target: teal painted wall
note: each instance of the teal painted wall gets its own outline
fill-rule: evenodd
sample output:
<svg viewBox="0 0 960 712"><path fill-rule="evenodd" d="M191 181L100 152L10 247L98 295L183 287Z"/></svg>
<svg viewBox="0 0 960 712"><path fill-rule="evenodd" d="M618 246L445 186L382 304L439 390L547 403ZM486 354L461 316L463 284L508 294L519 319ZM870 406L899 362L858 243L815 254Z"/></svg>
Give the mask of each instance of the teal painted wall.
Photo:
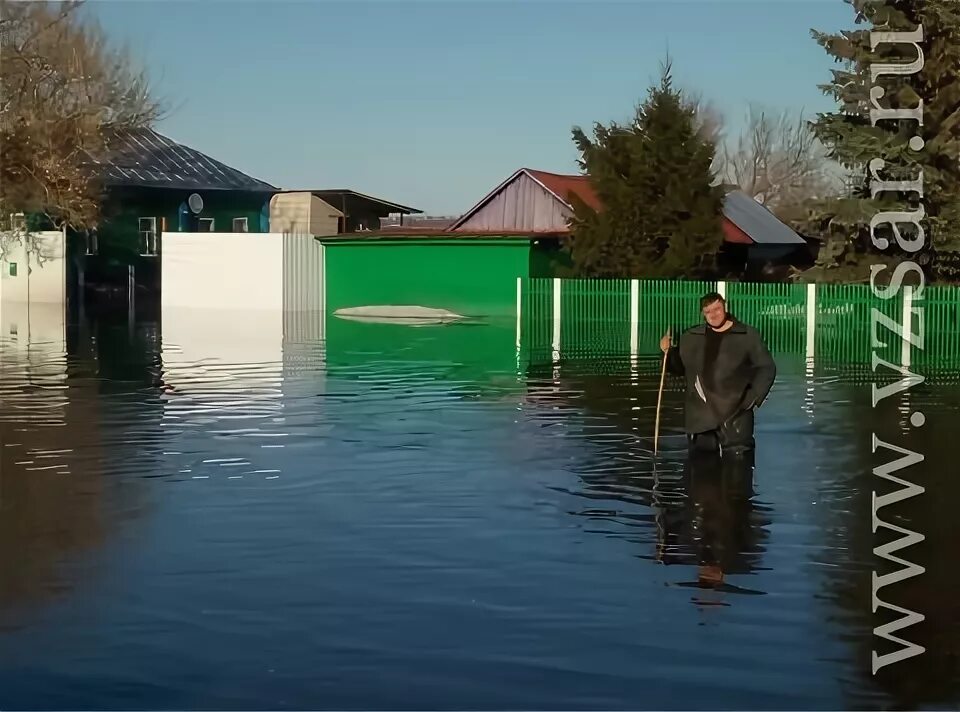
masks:
<svg viewBox="0 0 960 712"><path fill-rule="evenodd" d="M413 305L447 309L468 316L506 317L516 315L516 279L529 277L531 247L528 240L452 240L400 238L394 240L358 240L326 242L325 269L327 309L331 312L341 308L374 305Z"/></svg>
<svg viewBox="0 0 960 712"><path fill-rule="evenodd" d="M193 191L177 191L158 189L139 189L112 193L104 206L104 221L99 231L100 255L106 258L115 258L125 263L139 257L139 217L157 217L157 230L162 231L165 218L167 231L179 231L179 207ZM269 200L270 194L258 193L211 191L197 190L204 202L204 208L198 217L215 219L214 232L232 232L232 222L234 218L247 217L249 232L260 232L260 214L263 204Z"/></svg>
<svg viewBox="0 0 960 712"><path fill-rule="evenodd" d="M271 197L270 193L232 191L189 191L160 189L111 189L103 203L101 221L98 231L99 250L97 255L84 256L86 242L82 235L71 235L68 242L70 253L83 263L86 281L91 284L125 284L128 265L135 265L137 282L151 289L159 288L159 257L140 257L139 218L156 217L158 233L163 231L165 222L167 231L179 231L179 209L192 192L200 193L205 205L199 217L211 217L215 219L214 232L232 232L232 222L234 217L247 217L249 232L261 232L260 214L264 205Z"/></svg>

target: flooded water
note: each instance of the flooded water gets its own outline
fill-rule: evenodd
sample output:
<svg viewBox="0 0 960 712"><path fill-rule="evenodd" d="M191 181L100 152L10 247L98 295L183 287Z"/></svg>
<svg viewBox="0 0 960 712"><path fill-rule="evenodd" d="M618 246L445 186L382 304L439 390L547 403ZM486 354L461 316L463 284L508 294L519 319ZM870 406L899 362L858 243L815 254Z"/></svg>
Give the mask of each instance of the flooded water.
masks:
<svg viewBox="0 0 960 712"><path fill-rule="evenodd" d="M960 378L948 368L874 410L868 368L778 358L779 378L758 418L756 463L688 461L682 447L680 393L673 383L665 394L661 456L651 456L659 369L656 358L554 360L516 353L510 329L459 326L423 328L330 324L326 339L288 339L235 314L163 325L97 318L67 328L0 334L0 709L878 709L892 707L956 709L960 706L960 580L957 564L960 487L951 440L956 439ZM896 648L873 635L873 628L893 618L871 609L871 573L892 570L872 549L890 538L872 530L870 495L891 490L871 469L900 455L871 452L872 432L926 458L901 475L927 488L924 494L890 506L888 519L927 538L899 554L925 567L924 574L884 589L883 598L926 617L898 635L927 648L922 655L871 674L870 655ZM926 415L922 428L908 423L914 410Z"/></svg>

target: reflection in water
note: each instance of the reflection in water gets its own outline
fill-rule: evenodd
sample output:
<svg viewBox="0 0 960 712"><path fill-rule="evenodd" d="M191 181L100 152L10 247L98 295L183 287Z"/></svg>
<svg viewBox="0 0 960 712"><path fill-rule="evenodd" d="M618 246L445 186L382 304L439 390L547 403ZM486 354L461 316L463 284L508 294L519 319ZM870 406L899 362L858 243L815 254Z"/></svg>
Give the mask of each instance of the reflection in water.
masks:
<svg viewBox="0 0 960 712"><path fill-rule="evenodd" d="M683 507L665 512L661 545L658 549L659 560L664 563L694 563L697 568L697 580L691 585L729 593L763 593L729 583L726 579L732 575L750 574L759 566L762 550L759 542L767 537L764 527L770 520L761 521L753 506L753 458L732 456L722 457L705 454L690 458L685 466L683 482L687 496Z"/></svg>
<svg viewBox="0 0 960 712"><path fill-rule="evenodd" d="M871 402L872 373L849 368L783 363L773 401L764 406L757 428L759 465L711 456L687 460L676 428L666 438L666 453L653 459L651 438L656 389L652 362L638 380L636 366L607 360L599 362L530 365L532 402L544 407L534 417L581 421L592 445L592 458L579 468L582 486L576 494L593 502L575 513L592 521L591 533L633 541L660 563L685 567L691 574L672 578L672 586L697 589L691 600L701 606L737 606L732 594L769 594L776 586L757 581L757 572L769 572L774 581L801 575L819 586L807 599L823 611L815 623L827 638L855 642L834 669L846 707L861 708L895 703L912 708L960 700L960 575L953 564L958 540L954 533L955 503L960 500L960 482L953 476L951 444L960 398L955 372L930 373L926 384L892 400L887 413L875 412ZM883 519L924 534L927 541L900 554L926 568L925 574L885 589L883 599L926 615L926 620L897 634L926 647L925 654L871 676L871 652L886 653L894 648L874 634L874 628L894 618L870 609L872 574L893 571L893 565L874 556L873 549L892 537L872 531L872 496L896 489L872 474L873 467L900 457L892 451L875 455L870 447L874 428L882 439L925 455L924 466L915 466L906 478L926 487L928 493L891 508ZM679 424L679 398L669 398L667 424ZM923 429L912 428L908 416L919 409L927 415ZM764 562L765 551L774 555L773 562ZM549 396L542 384L553 384Z"/></svg>
<svg viewBox="0 0 960 712"><path fill-rule="evenodd" d="M870 572L876 565L870 510L871 476L869 374L781 360L781 375L758 420L756 461L686 458L679 387L669 384L659 457L651 454L659 359L562 361L516 354L514 325L411 327L330 321L324 342L309 316L195 314L187 311L159 326L92 320L51 341L33 321L29 343L0 342L0 565L0 708L485 708L653 708L823 709L958 705L955 503L960 498L949 449L953 413L960 403L957 380L939 381L894 404L886 436L925 453L928 495L899 509L904 523L928 535L917 556L928 572L895 591L895 599L928 615L908 636L928 647L919 665L882 680L868 675L875 617L869 609ZM924 430L905 427L910 408L928 415Z"/></svg>
<svg viewBox="0 0 960 712"><path fill-rule="evenodd" d="M591 531L609 536L622 536L650 546L636 555L667 565L685 565L693 568L695 579L674 583L681 587L694 586L724 593L761 593L729 582L727 577L751 574L760 566L772 513L768 506L755 501L753 454L742 457L702 454L691 458L686 455L684 436L674 430L664 438L666 444L659 458L652 455L650 444L650 412L655 406L656 393L648 391L652 380L645 378L641 389L636 362L624 373L599 377L591 371L593 364L560 369L551 364L554 389L547 401L536 383L546 365L531 365L533 402L549 402L553 409L565 399L573 411L563 417L582 417L590 424L587 438L604 444L578 470L583 487L575 493L594 502L576 513L591 520ZM606 506L613 502L630 505L628 509L612 509ZM616 373L617 365L608 363L606 370ZM535 416L552 418L553 410ZM609 428L611 432L606 438L601 433Z"/></svg>
<svg viewBox="0 0 960 712"><path fill-rule="evenodd" d="M845 692L850 709L875 705L878 689L891 696L902 708L913 709L960 701L960 570L956 565L959 537L956 525L960 486L955 460L960 393L956 374L917 371L927 376L927 382L873 409L870 384L874 377L847 378L833 385L835 399L851 417L843 419L843 447L834 448L830 482L824 484L821 511L825 539L834 546L812 555L819 561L827 560L839 573L825 579L823 597L830 603L827 618L850 639L855 673L845 679ZM874 530L873 498L903 488L872 473L876 467L897 461L903 454L880 447L874 454L871 443L875 433L884 442L923 455L923 462L891 474L924 487L925 492L880 510L880 519L926 537L922 543L891 553L926 569L921 575L884 587L879 597L888 603L923 614L926 620L892 634L927 648L924 653L871 674L871 653L886 654L901 647L875 636L873 628L901 618L887 611L872 612L873 576L894 572L902 567L875 554L875 548L900 537L885 529ZM918 411L927 414L923 427L909 426L909 414ZM889 382L878 376L877 385Z"/></svg>
<svg viewBox="0 0 960 712"><path fill-rule="evenodd" d="M32 306L28 313L5 304L0 353L0 567L0 625L23 625L22 607L31 607L51 596L67 593L85 565L69 574L60 569L76 555L106 544L111 531L140 512L139 484L136 480L120 486L112 476L128 467L151 468L150 443L157 436L151 422L152 365L155 357L156 334L145 324L131 335L126 325L101 322L71 330L69 342L62 311L54 306Z"/></svg>
<svg viewBox="0 0 960 712"><path fill-rule="evenodd" d="M100 538L100 522L95 509L85 505L96 500L76 498L76 489L65 487L79 481L69 477L77 468L71 468L75 432L68 431L67 361L62 318L57 310L16 308L6 303L0 313L0 483L0 624L10 608L56 593L62 585L53 578L52 569L65 550L87 546ZM98 483L87 478L86 485L95 487ZM91 424L85 418L79 426L86 428Z"/></svg>
<svg viewBox="0 0 960 712"><path fill-rule="evenodd" d="M199 480L222 479L233 481L247 478L278 479L283 472L269 463L277 458L272 449L282 449L287 435L283 430L284 322L282 313L270 310L246 310L241 320L231 313L165 308L162 347L163 416L162 427L166 436L179 444L167 454L163 478ZM233 444L215 457L205 456L205 442L211 439Z"/></svg>

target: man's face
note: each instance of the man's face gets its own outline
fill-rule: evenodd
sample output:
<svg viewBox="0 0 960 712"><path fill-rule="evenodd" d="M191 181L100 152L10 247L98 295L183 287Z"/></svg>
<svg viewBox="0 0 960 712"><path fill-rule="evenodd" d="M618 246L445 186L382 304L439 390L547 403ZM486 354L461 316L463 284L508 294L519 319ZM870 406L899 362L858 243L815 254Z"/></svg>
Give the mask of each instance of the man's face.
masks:
<svg viewBox="0 0 960 712"><path fill-rule="evenodd" d="M718 300L708 305L702 309L702 313L707 324L714 328L718 328L723 325L726 319L726 312L725 305L723 301Z"/></svg>

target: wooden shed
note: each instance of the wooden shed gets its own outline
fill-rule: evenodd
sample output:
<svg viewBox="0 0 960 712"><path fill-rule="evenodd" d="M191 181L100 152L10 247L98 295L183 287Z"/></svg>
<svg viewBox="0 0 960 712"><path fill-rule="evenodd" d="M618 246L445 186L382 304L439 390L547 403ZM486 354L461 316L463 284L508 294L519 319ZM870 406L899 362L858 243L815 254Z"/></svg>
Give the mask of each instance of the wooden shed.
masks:
<svg viewBox="0 0 960 712"><path fill-rule="evenodd" d="M339 210L311 192L285 192L274 195L270 202L270 223L272 231L286 234L313 235L313 236L335 234L339 231L344 214Z"/></svg>
<svg viewBox="0 0 960 712"><path fill-rule="evenodd" d="M308 189L276 191L281 194L311 195L339 212L338 225L335 229L312 233L316 235L348 233L380 230L381 220L392 215L399 215L401 224L405 215L422 214L422 210L347 189ZM299 197L293 201L305 202L305 198ZM311 212L315 212L315 208L311 207ZM327 210L326 215L332 214ZM272 229L277 230L275 224ZM317 205L311 202L311 206Z"/></svg>

